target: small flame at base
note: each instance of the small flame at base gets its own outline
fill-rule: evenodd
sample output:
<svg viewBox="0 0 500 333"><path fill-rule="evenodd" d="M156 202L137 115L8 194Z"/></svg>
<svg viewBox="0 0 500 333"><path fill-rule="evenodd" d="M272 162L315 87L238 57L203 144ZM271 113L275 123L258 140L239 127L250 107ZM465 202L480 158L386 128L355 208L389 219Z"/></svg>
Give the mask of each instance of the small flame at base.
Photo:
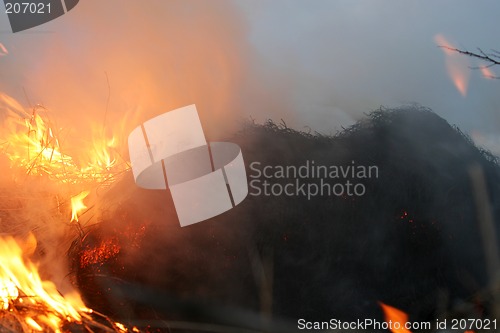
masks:
<svg viewBox="0 0 500 333"><path fill-rule="evenodd" d="M41 280L36 267L32 262L23 260L22 249L12 237L5 238L0 238L0 275L0 307L4 310L10 310L15 307L17 302L22 303L27 302L45 309L41 315L35 316L27 316L24 320L31 328L37 331L44 331L42 326L46 326L58 333L64 321L75 322L81 322L84 311L88 311L78 295L71 295L64 297L58 292L56 287L53 282Z"/></svg>
<svg viewBox="0 0 500 333"><path fill-rule="evenodd" d="M379 301L379 303L384 313L385 321L388 323L392 323L390 330L394 333L413 333L408 329L404 326L408 323L408 315L404 312L398 309L385 304Z"/></svg>
<svg viewBox="0 0 500 333"><path fill-rule="evenodd" d="M31 188L32 180L41 180L40 184L52 190L52 185L58 186L54 194L54 205L57 204L57 212L61 214L60 203L71 201L71 222L78 222L83 210L87 209L84 200L94 189L112 184L119 176L131 168L120 155L119 142L115 137L109 139L104 137L104 130L100 131L100 135L75 146L64 142L65 151L60 147L61 130L48 118L48 110L39 105L26 110L13 98L0 92L0 113L3 127L0 133L0 149L10 161L10 173L14 183L25 184ZM96 327L108 332L129 332L129 328L85 307L78 293L62 296L53 282L40 279L37 266L25 258L36 252L37 240L31 233L27 238L18 243L13 237L0 237L0 318L3 323L12 323L15 327L14 331L33 332L59 332L66 331L66 325L78 325L81 332L94 332L91 327ZM0 52L7 52L1 43ZM52 192L44 190L43 197ZM72 197L68 193L80 193ZM93 320L94 316L105 320ZM36 229L27 226L28 231Z"/></svg>

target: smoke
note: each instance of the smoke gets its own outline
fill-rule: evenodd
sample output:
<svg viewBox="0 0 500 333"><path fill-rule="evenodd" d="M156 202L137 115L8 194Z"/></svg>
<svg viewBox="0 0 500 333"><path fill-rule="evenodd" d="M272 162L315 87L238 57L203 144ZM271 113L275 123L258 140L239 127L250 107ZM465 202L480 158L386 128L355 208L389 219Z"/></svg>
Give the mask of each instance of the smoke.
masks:
<svg viewBox="0 0 500 333"><path fill-rule="evenodd" d="M0 115L3 121L18 110L18 115L27 118L36 104L42 104L44 114L62 136L58 138L65 152L81 158L95 132L117 138L126 159L126 140L130 130L151 117L185 105L196 103L207 139L213 140L239 129L243 119L250 116L262 121L266 112L282 118L286 111L286 84L272 85L278 78L256 64L254 51L248 40L245 18L241 11L228 1L205 2L159 1L140 2L112 0L103 2L81 1L75 9L58 19L26 32L1 37L3 55L0 62L0 91L8 94L1 96ZM7 170L0 183L1 195L10 197L0 211L0 232L18 235L22 244L33 232L37 240L37 257L43 275L57 283L61 292L69 289L67 252L78 233L76 223L69 227L70 197L81 191L74 186L61 186L44 178L38 179L21 175L15 183L10 180L13 172L10 161L2 160L1 170ZM85 202L93 211L81 217L82 225L98 220L116 207L100 205L102 189L94 190ZM116 192L118 203L127 197L126 191ZM6 22L2 21L0 27L6 30ZM8 95L13 96L19 103L12 100Z"/></svg>
<svg viewBox="0 0 500 333"><path fill-rule="evenodd" d="M381 106L394 107L416 103L432 108L437 113L463 130L497 131L500 127L498 119L498 84L491 80L485 80L479 70L470 70L467 66L485 65L471 59L469 64L460 61L461 71L471 72L467 96L462 96L448 76L445 59L442 51L434 41L436 35L441 34L452 41L456 47L472 50L479 46L486 51L499 46L494 31L498 30L498 22L491 9L498 9L498 2L486 1L480 4L463 1L453 2L453 10L448 2L375 1L371 2L355 1L317 1L313 3L297 1L241 1L252 22L257 22L253 27L252 40L258 51L272 69L287 73L289 82L296 82L289 91L298 124L310 126L313 130L328 133L350 125L354 121L365 117L365 113ZM463 56L461 60L468 61L467 57Z"/></svg>
<svg viewBox="0 0 500 333"><path fill-rule="evenodd" d="M55 112L63 126L74 129L72 137L86 136L90 123L104 125L110 130L115 130L113 125L127 117L126 131L154 116L185 105L197 104L207 137L217 137L240 126L241 118L262 114L262 109L284 110L279 88L270 93L267 87L272 85L272 79L262 83L257 73L262 72L252 59L256 56L248 41L246 23L241 11L228 1L202 2L170 1L156 1L144 3L130 1L82 2L70 13L36 30L47 30L43 33L29 32L12 36L10 41L15 47L3 65L14 69L1 68L8 75L2 77L1 88L10 92L19 99L42 104ZM22 88L27 91L27 97L23 96Z"/></svg>
<svg viewBox="0 0 500 333"><path fill-rule="evenodd" d="M197 105L206 135L213 140L239 128L241 119L251 116L261 121L269 117L278 120L282 118L292 127L310 126L313 131L329 132L351 124L366 112L381 105L392 105L415 101L432 108L451 122L473 128L486 124L495 128L499 121L492 111L498 107L497 95L487 93L493 86L490 82L485 94L477 92L487 84L472 77L468 99L463 98L448 79L441 51L432 40L436 33L444 33L461 42L460 46L492 45L484 35L477 41L473 22L486 21L477 5L461 12L447 30L442 27L444 5L432 4L435 8L431 12L425 5L396 2L353 5L349 2L322 2L308 3L276 2L262 6L263 2L248 1L256 12L228 1L174 1L151 0L147 2L115 0L101 1L81 1L72 11L56 20L24 33L1 35L2 55L0 59L0 90L13 96L24 105L44 104L59 127L67 129L63 142L77 150L80 141L86 142L95 129L116 136L124 143L130 130L151 117L188 104ZM29 220L47 239L41 243L49 244L60 237L59 228L51 224L57 204L37 195L37 203L23 205L24 210L19 220ZM62 250L56 249L48 258L59 258ZM0 29L6 30L6 21L1 21ZM29 191L43 188L30 186ZM247 20L254 19L252 28ZM489 16L497 12L489 9ZM267 18L257 22L256 17Z"/></svg>
<svg viewBox="0 0 500 333"><path fill-rule="evenodd" d="M146 5L114 0L103 3L83 2L68 14L30 32L0 37L9 54L0 59L0 76L9 80L0 83L0 87L25 102L24 87L32 103L42 102L63 115L71 127L86 131L89 122L104 122L112 128L113 121L127 115L127 130L144 119L187 104L197 103L207 135L214 136L236 128L240 118L254 117L259 121L283 118L290 126L330 133L350 125L381 105L394 106L416 102L433 109L441 116L465 130L496 131L498 127L496 87L494 82L484 80L479 71L472 71L466 98L461 95L448 77L442 53L434 41L436 35L441 34L457 42L456 47L474 49L477 45L487 50L495 47L496 39L489 31L496 31L495 2L473 4L463 1L455 6L459 10L451 18L447 4L399 2L365 3L318 1L312 4L290 1L213 1L209 4L196 1L151 1Z"/></svg>

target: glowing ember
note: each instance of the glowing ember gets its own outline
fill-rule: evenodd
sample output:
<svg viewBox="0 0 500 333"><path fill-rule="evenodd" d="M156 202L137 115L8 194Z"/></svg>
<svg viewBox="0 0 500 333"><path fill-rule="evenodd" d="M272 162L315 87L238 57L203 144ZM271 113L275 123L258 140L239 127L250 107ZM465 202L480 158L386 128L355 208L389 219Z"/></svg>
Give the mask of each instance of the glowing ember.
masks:
<svg viewBox="0 0 500 333"><path fill-rule="evenodd" d="M122 324L118 322L115 322L114 324L120 331L124 332L128 332L128 329Z"/></svg>
<svg viewBox="0 0 500 333"><path fill-rule="evenodd" d="M396 308L387 305L379 301L380 306L381 306L384 313L386 323L393 322L391 330L394 333L410 333L412 332L404 327L408 321L408 315L402 311ZM400 323L396 324L393 323Z"/></svg>
<svg viewBox="0 0 500 333"><path fill-rule="evenodd" d="M102 265L106 261L110 259L115 257L120 251L121 247L116 239L113 238L111 239L102 240L99 246L95 248L90 248L83 251L81 257L80 261L80 265L82 268L93 264L98 264Z"/></svg>
<svg viewBox="0 0 500 333"><path fill-rule="evenodd" d="M146 228L145 226L137 227L132 225L123 226L123 227L115 232L121 234L121 237L107 235L94 244L94 242L90 242L81 253L79 265L82 269L90 265L102 265L107 261L116 258L119 254L122 248L140 248L140 244L145 234ZM126 246L121 246L125 240L126 242Z"/></svg>
<svg viewBox="0 0 500 333"><path fill-rule="evenodd" d="M441 47L446 57L446 65L447 71L449 76L456 88L462 96L466 96L467 92L470 73L469 64L467 58L461 56L457 53L452 50L456 49L443 35L437 34L434 38L437 45Z"/></svg>
<svg viewBox="0 0 500 333"><path fill-rule="evenodd" d="M402 210L399 217L402 220L410 222L408 223L413 223L414 220L409 214L406 210Z"/></svg>
<svg viewBox="0 0 500 333"><path fill-rule="evenodd" d="M79 194L75 196L71 197L71 203L72 213L71 222L75 221L78 222L78 214L83 210L87 208L87 207L83 202L83 200L87 197L90 192L88 191L84 191Z"/></svg>

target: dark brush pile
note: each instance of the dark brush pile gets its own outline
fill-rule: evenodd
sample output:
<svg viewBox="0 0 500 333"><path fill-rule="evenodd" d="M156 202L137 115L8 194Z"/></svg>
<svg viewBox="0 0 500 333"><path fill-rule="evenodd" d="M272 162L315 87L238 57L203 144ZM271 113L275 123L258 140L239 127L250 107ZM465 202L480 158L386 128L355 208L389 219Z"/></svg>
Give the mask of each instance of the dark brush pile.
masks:
<svg viewBox="0 0 500 333"><path fill-rule="evenodd" d="M229 140L241 146L249 175L255 174L249 166L256 161L264 165L303 165L308 159L318 165L378 165L379 177L360 180L366 188L364 196L316 196L309 200L302 196L248 196L244 202L230 211L210 220L184 228L180 228L169 192L143 190L135 186L131 175L114 189L103 204L108 210L101 224L89 233L82 243L75 244L70 254L74 260L75 277L89 307L135 325L139 319L156 327L182 328L201 331L207 328L199 323L219 324L228 327L262 328L272 318L275 331L290 331L300 317L312 321L332 319L351 320L370 318L384 320L378 301L408 312L412 321L448 316L493 317L493 292L486 287L492 278L487 272L483 240L480 235L478 216L469 173L471 167L479 165L484 174L498 238L500 209L500 169L494 156L475 147L469 138L427 109L416 107L375 111L364 120L335 136L314 135L295 131L271 122L264 125L247 124L239 134Z"/></svg>

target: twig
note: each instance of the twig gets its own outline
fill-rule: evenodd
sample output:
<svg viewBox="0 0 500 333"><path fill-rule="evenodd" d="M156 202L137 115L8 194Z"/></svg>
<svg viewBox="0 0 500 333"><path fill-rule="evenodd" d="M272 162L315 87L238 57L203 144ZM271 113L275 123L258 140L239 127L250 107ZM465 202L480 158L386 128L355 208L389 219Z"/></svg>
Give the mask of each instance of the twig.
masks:
<svg viewBox="0 0 500 333"><path fill-rule="evenodd" d="M452 47L444 45L439 45L439 47L464 55L476 58L484 61L490 64L477 68L489 68L500 64L500 52L495 50L491 51L494 52L489 54L485 52L480 48L478 48L478 53L459 49ZM487 77L491 78L500 79L500 77L491 75ZM474 69L474 67L471 68ZM494 58L499 58L497 59Z"/></svg>
<svg viewBox="0 0 500 333"><path fill-rule="evenodd" d="M489 55L480 49L478 49L480 53L476 53L465 50L462 50L455 48L447 46L441 46L443 45L439 46L439 47L453 51L458 53L461 54L473 57L489 62L493 65L500 65L500 61L492 58L492 55ZM495 57L497 57L496 54Z"/></svg>

